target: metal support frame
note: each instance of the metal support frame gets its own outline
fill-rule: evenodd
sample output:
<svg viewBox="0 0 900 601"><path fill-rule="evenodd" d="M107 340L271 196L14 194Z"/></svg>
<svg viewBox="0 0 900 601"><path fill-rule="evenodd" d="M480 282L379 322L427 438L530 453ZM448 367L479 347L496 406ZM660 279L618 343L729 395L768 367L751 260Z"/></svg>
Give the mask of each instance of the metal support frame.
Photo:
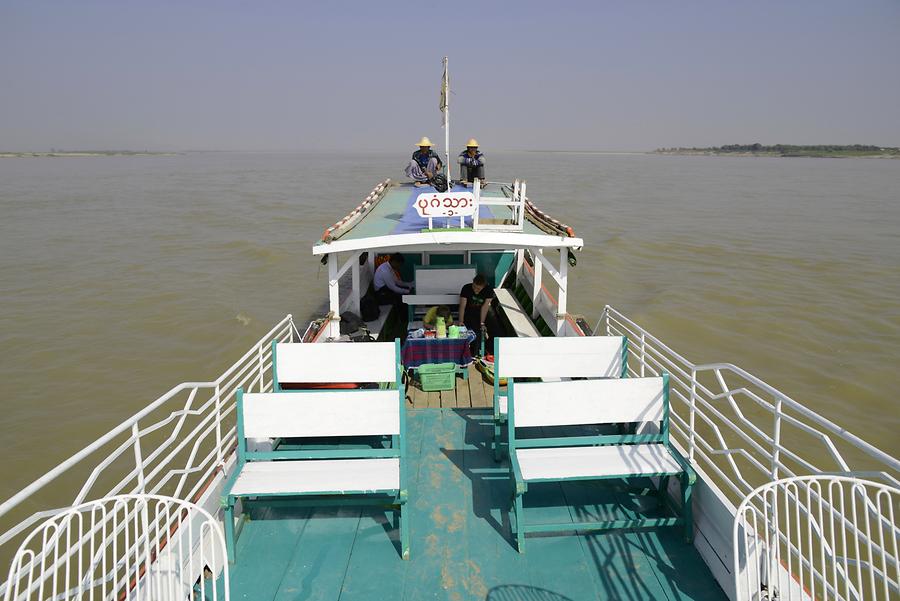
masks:
<svg viewBox="0 0 900 601"><path fill-rule="evenodd" d="M534 321L539 315L538 303L542 287L542 272L543 270L542 263L539 259L543 258L543 249L532 249L534 272L533 284L531 294L532 308L532 312L531 316Z"/></svg>
<svg viewBox="0 0 900 601"><path fill-rule="evenodd" d="M359 258L363 251L353 251L344 263L339 265L338 253L328 253L328 265L329 279L328 283L329 301L329 311L332 316L327 326L327 337L336 338L340 336L340 313L348 308L352 309L356 314L360 314L360 281ZM352 288L350 297L346 301L343 307L340 301L339 280L351 269Z"/></svg>

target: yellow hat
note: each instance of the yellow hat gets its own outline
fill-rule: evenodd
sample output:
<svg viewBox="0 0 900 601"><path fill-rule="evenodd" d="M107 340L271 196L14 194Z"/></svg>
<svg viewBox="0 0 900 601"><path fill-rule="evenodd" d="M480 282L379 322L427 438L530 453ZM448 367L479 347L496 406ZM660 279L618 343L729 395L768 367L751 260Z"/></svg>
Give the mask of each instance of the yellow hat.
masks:
<svg viewBox="0 0 900 601"><path fill-rule="evenodd" d="M479 145L476 139L472 138L466 143L466 147L478 147Z"/></svg>
<svg viewBox="0 0 900 601"><path fill-rule="evenodd" d="M423 135L422 139L415 145L420 147L425 146L429 147L433 146L432 142L430 141L428 137L424 136Z"/></svg>

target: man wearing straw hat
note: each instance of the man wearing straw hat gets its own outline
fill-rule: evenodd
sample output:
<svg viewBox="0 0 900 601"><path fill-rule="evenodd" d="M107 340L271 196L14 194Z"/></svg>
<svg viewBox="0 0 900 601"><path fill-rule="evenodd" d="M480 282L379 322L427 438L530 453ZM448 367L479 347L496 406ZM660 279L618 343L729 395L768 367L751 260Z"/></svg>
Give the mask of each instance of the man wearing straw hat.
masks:
<svg viewBox="0 0 900 601"><path fill-rule="evenodd" d="M414 185L419 187L428 185L430 181L443 167L442 162L437 154L432 148L433 144L428 137L422 137L418 144L419 149L412 154L412 158L405 171L406 175L415 181Z"/></svg>
<svg viewBox="0 0 900 601"><path fill-rule="evenodd" d="M484 170L485 161L483 153L478 150L478 143L476 139L470 138L466 145L466 149L459 154L457 163L458 162L460 166L460 179L464 186L474 182L474 179L478 177L483 184L485 179Z"/></svg>

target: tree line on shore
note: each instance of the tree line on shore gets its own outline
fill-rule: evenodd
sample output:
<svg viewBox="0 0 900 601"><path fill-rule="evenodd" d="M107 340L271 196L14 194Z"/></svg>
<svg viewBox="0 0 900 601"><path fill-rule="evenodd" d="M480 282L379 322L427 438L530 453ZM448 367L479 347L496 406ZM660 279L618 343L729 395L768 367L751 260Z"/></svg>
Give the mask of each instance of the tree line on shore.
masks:
<svg viewBox="0 0 900 601"><path fill-rule="evenodd" d="M789 145L785 144L765 145L758 143L751 144L733 144L716 147L684 147L660 148L655 152L666 153L682 153L686 152L699 153L759 153L778 154L786 156L794 154L893 154L900 153L900 148L894 147L883 147L872 145Z"/></svg>

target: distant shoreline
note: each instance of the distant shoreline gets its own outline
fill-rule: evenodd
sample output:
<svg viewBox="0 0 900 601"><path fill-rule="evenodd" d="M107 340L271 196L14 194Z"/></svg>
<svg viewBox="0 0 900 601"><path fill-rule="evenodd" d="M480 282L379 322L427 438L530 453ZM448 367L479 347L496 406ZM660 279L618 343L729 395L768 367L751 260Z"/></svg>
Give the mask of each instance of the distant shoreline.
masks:
<svg viewBox="0 0 900 601"><path fill-rule="evenodd" d="M120 156L175 156L182 153L174 152L129 151L52 151L50 152L0 152L0 158L57 158L80 157L97 157Z"/></svg>
<svg viewBox="0 0 900 601"><path fill-rule="evenodd" d="M882 147L871 145L825 145L813 146L783 145L765 146L757 143L748 145L732 145L719 147L693 148L680 147L676 148L661 148L654 150L650 154L689 156L767 157L786 158L863 158L896 159L900 158L900 148L894 147Z"/></svg>

